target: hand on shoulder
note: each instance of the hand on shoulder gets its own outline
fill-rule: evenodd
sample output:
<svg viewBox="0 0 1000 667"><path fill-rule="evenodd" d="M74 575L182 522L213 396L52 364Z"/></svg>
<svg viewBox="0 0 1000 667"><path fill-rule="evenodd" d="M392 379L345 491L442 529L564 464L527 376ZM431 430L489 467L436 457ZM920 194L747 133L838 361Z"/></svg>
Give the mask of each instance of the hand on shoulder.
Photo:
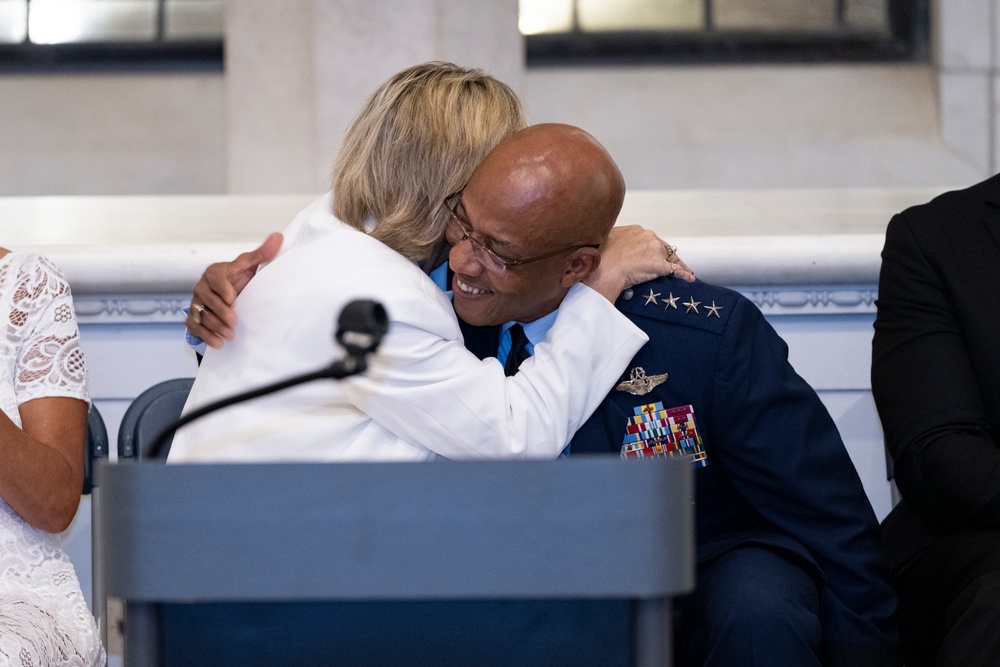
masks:
<svg viewBox="0 0 1000 667"><path fill-rule="evenodd" d="M613 228L601 250L600 266L583 282L589 286L614 301L623 290L665 275L677 277L689 283L695 281L695 274L677 254L675 247L664 241L652 231L637 225L628 225Z"/></svg>

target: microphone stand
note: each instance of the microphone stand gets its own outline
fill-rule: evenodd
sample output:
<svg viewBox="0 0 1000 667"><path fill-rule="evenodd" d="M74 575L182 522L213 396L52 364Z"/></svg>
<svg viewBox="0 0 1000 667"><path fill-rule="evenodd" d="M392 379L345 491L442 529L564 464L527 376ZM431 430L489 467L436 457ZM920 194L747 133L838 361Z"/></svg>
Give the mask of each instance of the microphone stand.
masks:
<svg viewBox="0 0 1000 667"><path fill-rule="evenodd" d="M183 416L163 429L152 443L149 452L150 458L161 458L161 452L167 443L180 428L211 413L229 406L273 393L301 384L319 379L341 379L364 372L367 368L367 356L376 350L388 327L388 319L383 306L377 302L368 300L356 300L348 303L339 316L336 340L345 348L346 356L326 367L212 402Z"/></svg>

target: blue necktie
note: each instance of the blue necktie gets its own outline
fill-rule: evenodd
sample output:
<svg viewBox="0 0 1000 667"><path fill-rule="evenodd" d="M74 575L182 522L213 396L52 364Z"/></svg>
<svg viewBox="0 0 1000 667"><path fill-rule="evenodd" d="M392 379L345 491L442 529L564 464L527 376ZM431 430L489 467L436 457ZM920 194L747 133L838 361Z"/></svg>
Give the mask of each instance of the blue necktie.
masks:
<svg viewBox="0 0 1000 667"><path fill-rule="evenodd" d="M506 359L504 368L506 376L511 376L515 374L521 362L528 358L530 355L527 350L528 340L521 325L515 323L508 329L511 339L510 349Z"/></svg>

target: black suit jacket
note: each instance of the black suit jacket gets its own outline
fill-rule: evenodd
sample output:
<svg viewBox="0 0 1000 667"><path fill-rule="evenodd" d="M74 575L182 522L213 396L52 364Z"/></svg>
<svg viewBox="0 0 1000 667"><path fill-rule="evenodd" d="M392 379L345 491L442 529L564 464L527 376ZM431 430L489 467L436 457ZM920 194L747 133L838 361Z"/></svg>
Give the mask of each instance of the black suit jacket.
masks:
<svg viewBox="0 0 1000 667"><path fill-rule="evenodd" d="M957 531L1000 529L1000 175L963 191L950 192L896 215L889 224L882 260L873 345L872 389L894 465L895 477L903 499L883 523L886 552L897 573L914 556L940 536Z"/></svg>

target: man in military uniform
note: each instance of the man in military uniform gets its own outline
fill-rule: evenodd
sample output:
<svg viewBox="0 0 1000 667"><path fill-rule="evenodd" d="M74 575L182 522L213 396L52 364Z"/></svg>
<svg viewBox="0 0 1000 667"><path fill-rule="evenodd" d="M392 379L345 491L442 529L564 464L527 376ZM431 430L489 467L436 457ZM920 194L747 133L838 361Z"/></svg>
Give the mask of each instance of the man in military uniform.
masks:
<svg viewBox="0 0 1000 667"><path fill-rule="evenodd" d="M788 364L787 347L753 304L738 293L701 282L688 283L667 276L639 285L623 294L615 305L651 337L631 363L629 372L572 439L571 453L614 453L682 456L696 464L697 591L680 602L675 634L680 665L898 665L894 594L886 579L879 544L879 526L834 423L814 391ZM563 135L549 144L542 132L501 143L476 171L454 213L466 231L465 238L450 238L455 310L464 321L483 326L519 319L531 343L543 340L545 330L537 324L540 298L558 284L559 271L512 276L491 274L479 258L494 239L519 236L527 222L522 213L480 193L504 190L534 179L542 193L560 164L618 171L609 155L597 160L580 139ZM466 345L481 357L504 356L509 325L465 328ZM583 229L558 240L564 247L585 242ZM553 201L564 192L553 186Z"/></svg>

